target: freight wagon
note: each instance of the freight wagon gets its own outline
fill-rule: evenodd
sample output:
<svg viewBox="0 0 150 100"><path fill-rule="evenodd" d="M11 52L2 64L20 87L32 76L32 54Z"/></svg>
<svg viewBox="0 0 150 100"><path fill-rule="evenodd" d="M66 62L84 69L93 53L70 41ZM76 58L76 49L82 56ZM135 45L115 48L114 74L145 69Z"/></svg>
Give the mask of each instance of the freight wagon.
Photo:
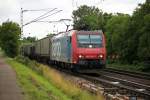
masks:
<svg viewBox="0 0 150 100"><path fill-rule="evenodd" d="M34 55L34 45L30 43L28 44L26 44L22 45L20 50L21 54L21 55L30 57Z"/></svg>
<svg viewBox="0 0 150 100"><path fill-rule="evenodd" d="M36 59L46 61L44 62L49 62L51 58L50 54L51 52L51 39L53 35L51 35L49 36L39 40L34 43L35 51L34 55L33 55Z"/></svg>

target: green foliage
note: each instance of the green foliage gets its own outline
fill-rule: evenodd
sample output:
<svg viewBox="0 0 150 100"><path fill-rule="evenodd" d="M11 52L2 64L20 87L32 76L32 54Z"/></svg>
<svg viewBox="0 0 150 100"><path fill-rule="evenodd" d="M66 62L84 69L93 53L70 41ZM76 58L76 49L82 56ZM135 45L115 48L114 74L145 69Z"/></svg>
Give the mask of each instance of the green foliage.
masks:
<svg viewBox="0 0 150 100"><path fill-rule="evenodd" d="M116 15L112 17L112 18L108 20L105 26L106 30L107 42L107 47L109 57L112 54L119 55L119 59L115 59L117 62L122 63L139 65L140 63L140 70L145 71L149 71L150 69L150 67L148 67L150 64L150 32L150 2L146 2L143 4L139 4L139 5L136 9L131 17L129 16L120 14L116 16Z"/></svg>
<svg viewBox="0 0 150 100"><path fill-rule="evenodd" d="M77 9L78 10L73 11L73 13L74 27L73 25L74 29L81 30L96 30L104 28L102 27L103 25L103 19L104 21L102 14L102 10L101 12L98 8L94 7L89 7L85 5L82 6Z"/></svg>
<svg viewBox="0 0 150 100"><path fill-rule="evenodd" d="M22 41L24 43L32 43L36 41L37 40L36 37L32 37L28 36L30 37L24 37Z"/></svg>
<svg viewBox="0 0 150 100"><path fill-rule="evenodd" d="M109 20L113 17L113 14L112 13L108 14L110 13L104 13L103 16L104 21L103 22L103 32L107 31L106 30L106 27L105 26Z"/></svg>
<svg viewBox="0 0 150 100"><path fill-rule="evenodd" d="M150 33L149 35L150 29L150 3L147 2L143 4L140 4L133 14L132 18L131 19L130 27L128 32L130 32L128 33L132 35L129 35L129 37L128 41L129 41L128 45L130 56L132 53L132 55L129 60L131 63L135 60L144 61L144 60L148 60L150 57Z"/></svg>
<svg viewBox="0 0 150 100"><path fill-rule="evenodd" d="M144 61L150 60L150 33L149 35L150 29L150 3L147 2L143 4L139 4L139 5L134 12L132 16L127 15L123 14L119 14L111 16L110 20L109 18L105 26L106 33L107 47L107 51L109 56L113 55L117 55L118 56L117 60L115 57L115 59L117 62L135 64L136 61L137 62L143 64L144 67Z"/></svg>
<svg viewBox="0 0 150 100"><path fill-rule="evenodd" d="M21 87L23 91L25 96L25 100L70 100L70 98L52 84L44 77L39 74L35 71L30 69L30 67L28 67L12 59L7 59L7 61L12 67L15 71L17 75L17 79L19 84Z"/></svg>
<svg viewBox="0 0 150 100"><path fill-rule="evenodd" d="M150 57L150 14L146 15L145 15L143 19L144 24L142 28L140 34L141 32L141 36L139 38L138 53L139 58L143 58L144 59Z"/></svg>
<svg viewBox="0 0 150 100"><path fill-rule="evenodd" d="M1 36L1 24L0 26L0 38ZM1 41L1 37L0 39L0 48L2 44Z"/></svg>
<svg viewBox="0 0 150 100"><path fill-rule="evenodd" d="M74 29L81 30L94 30L101 29L105 32L106 38L106 43L108 59L108 62L112 62L128 64L136 64L140 63L142 65L147 67L148 63L144 63L150 61L150 4L149 0L145 0L147 1L143 4L139 4L138 6L133 13L133 15L131 16L124 14L121 13L113 14L104 13L100 10L98 8L85 6L85 5L78 8L77 10L73 11Z"/></svg>
<svg viewBox="0 0 150 100"><path fill-rule="evenodd" d="M18 24L16 23L7 21L7 22L2 23L2 25L0 29L0 42L1 46L5 53L7 55L11 57L15 57L18 53L19 45L20 32L20 28Z"/></svg>
<svg viewBox="0 0 150 100"><path fill-rule="evenodd" d="M112 55L114 54L120 56L118 57L122 57L125 49L123 49L125 45L125 43L127 39L126 38L126 34L127 36L126 32L128 28L127 25L128 27L130 17L129 15L121 14L117 14L119 15L115 15L110 19L108 20L105 26L106 31L107 43L107 51L108 55Z"/></svg>

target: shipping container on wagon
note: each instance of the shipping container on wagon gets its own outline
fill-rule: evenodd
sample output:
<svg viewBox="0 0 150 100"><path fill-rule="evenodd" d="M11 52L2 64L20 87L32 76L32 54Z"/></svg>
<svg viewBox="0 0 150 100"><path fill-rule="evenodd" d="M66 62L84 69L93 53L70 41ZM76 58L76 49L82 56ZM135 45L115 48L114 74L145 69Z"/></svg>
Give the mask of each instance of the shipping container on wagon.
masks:
<svg viewBox="0 0 150 100"><path fill-rule="evenodd" d="M41 40L35 42L35 55L39 56L40 54L40 48L41 44L40 46L40 41Z"/></svg>
<svg viewBox="0 0 150 100"><path fill-rule="evenodd" d="M21 52L25 53L22 55L29 56L33 54L33 44L25 44L27 45L23 45L21 48L22 51Z"/></svg>
<svg viewBox="0 0 150 100"><path fill-rule="evenodd" d="M46 37L35 42L35 54L40 57L50 57L50 54L51 50L50 52L51 48L50 50L51 46L51 39L53 35L49 35L51 36Z"/></svg>

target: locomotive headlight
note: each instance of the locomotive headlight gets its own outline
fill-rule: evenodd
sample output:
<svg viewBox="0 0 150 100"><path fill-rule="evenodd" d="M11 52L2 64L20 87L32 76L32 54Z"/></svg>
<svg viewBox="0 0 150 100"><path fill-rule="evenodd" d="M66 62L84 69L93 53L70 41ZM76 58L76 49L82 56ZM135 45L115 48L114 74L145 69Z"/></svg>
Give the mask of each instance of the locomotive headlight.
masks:
<svg viewBox="0 0 150 100"><path fill-rule="evenodd" d="M101 53L98 57L101 59L105 58L104 57L103 53L102 55Z"/></svg>
<svg viewBox="0 0 150 100"><path fill-rule="evenodd" d="M83 56L81 55L77 56L80 58L83 58Z"/></svg>

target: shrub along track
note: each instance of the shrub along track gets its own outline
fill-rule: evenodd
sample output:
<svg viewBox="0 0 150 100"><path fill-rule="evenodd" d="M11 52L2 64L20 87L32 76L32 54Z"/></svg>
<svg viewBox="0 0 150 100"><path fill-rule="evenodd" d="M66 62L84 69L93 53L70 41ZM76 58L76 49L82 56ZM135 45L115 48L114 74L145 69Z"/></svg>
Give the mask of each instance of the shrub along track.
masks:
<svg viewBox="0 0 150 100"><path fill-rule="evenodd" d="M100 70L88 70L80 71L81 77L85 77L84 78L99 84L102 84L105 90L105 92L113 94L119 93L119 94L128 96L129 97L138 97L143 98L147 100L150 100L150 75L148 74L139 73L135 72L131 72L119 70L107 68L106 69Z"/></svg>

